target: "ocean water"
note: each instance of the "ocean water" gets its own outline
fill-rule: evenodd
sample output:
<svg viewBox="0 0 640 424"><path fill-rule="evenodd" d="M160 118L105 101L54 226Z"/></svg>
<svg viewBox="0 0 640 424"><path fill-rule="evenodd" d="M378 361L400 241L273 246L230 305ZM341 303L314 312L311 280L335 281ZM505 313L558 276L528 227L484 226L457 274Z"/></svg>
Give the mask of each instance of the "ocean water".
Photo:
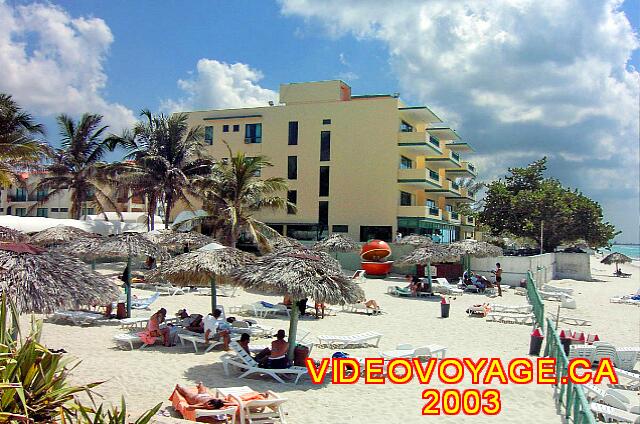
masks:
<svg viewBox="0 0 640 424"><path fill-rule="evenodd" d="M624 254L629 257L635 260L640 260L640 245L636 244L637 245L613 245L610 250L612 252L616 252Z"/></svg>

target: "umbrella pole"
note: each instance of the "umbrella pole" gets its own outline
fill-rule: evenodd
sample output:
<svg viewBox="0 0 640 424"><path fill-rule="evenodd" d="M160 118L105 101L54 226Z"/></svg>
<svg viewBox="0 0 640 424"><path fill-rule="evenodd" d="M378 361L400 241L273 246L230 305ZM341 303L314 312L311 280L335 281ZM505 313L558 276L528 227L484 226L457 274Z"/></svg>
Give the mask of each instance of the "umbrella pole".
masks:
<svg viewBox="0 0 640 424"><path fill-rule="evenodd" d="M211 297L211 312L213 313L217 307L217 303L216 282L216 276L214 276L210 279Z"/></svg>
<svg viewBox="0 0 640 424"><path fill-rule="evenodd" d="M127 264L126 271L127 269L126 278L126 283L125 281L126 289L126 293L127 301L126 299L127 305L126 303L127 314L127 318L131 318L131 302L132 298L131 293L131 256L128 256L127 260Z"/></svg>
<svg viewBox="0 0 640 424"><path fill-rule="evenodd" d="M94 271L95 271L96 267L96 263L95 259L91 261L91 270Z"/></svg>
<svg viewBox="0 0 640 424"><path fill-rule="evenodd" d="M288 357L291 362L294 358L294 352L296 344L297 326L298 325L299 311L298 301L293 300L292 305L290 316L289 339Z"/></svg>
<svg viewBox="0 0 640 424"><path fill-rule="evenodd" d="M431 269L430 260L428 260L427 263L427 279L429 284L431 285L432 276L431 273Z"/></svg>

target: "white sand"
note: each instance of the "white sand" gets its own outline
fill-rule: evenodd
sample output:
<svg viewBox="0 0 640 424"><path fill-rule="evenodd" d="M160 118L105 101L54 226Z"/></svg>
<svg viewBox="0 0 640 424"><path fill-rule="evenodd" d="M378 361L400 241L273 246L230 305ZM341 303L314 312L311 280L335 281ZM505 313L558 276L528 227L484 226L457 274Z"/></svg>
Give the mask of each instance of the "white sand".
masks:
<svg viewBox="0 0 640 424"><path fill-rule="evenodd" d="M98 390L107 400L118 404L121 396L125 396L131 410L140 411L162 401L168 407L167 398L176 383L192 385L201 380L209 387L219 387L248 385L258 391L271 389L289 398L286 408L290 423L413 423L433 421L439 418L421 416L421 391L426 388L415 382L405 385L330 385L314 386L307 380L297 385L279 384L268 378L252 378L240 380L233 375L225 378L219 358L220 351L196 354L188 347L154 347L143 350L128 351L117 348L110 337L122 331L116 326L98 326L86 328L49 324L44 325L44 342L50 347L63 348L83 362L71 375L75 382L106 381ZM353 356L378 356L380 351L394 349L398 343L438 344L448 347L447 356L478 358L492 356L507 362L515 357L527 357L531 327L487 322L483 319L467 317L465 310L469 305L490 301L486 296L467 294L453 301L450 319L441 319L439 302L392 297L386 294L387 285L396 285L397 281L368 280L363 286L368 298L376 299L386 313L381 316L371 316L342 312L322 320L304 319L299 326L311 331L311 337L322 334L350 334L370 330L384 333L380 348L348 349ZM624 271L633 273L632 279L611 278L613 268L593 261L594 275L600 282L582 282L571 280L553 281L557 285L575 288L578 310L562 310L562 314L589 319L594 323L591 327L580 327L581 331L597 333L601 339L620 345L640 345L640 307L626 305L610 304L609 297L635 292L640 284L638 269L627 265ZM561 422L552 399L552 389L548 386L508 384L502 387L502 411L498 417L470 416L438 417L447 422L485 422L490 423ZM162 297L153 308L165 307L171 314L185 306L192 312L207 313L210 298L189 294L184 296ZM279 302L279 298L240 292L235 298L220 298L219 302L228 307L263 299L272 302ZM509 290L498 303L520 305L527 301ZM288 330L286 318L259 320L267 325ZM313 348L312 358L331 356L334 350ZM547 302L549 311L556 312L557 302ZM136 311L134 316L150 315L151 311ZM474 387L469 383L454 387L460 389ZM267 339L255 339L254 344L265 344ZM137 296L148 296L150 292L136 291ZM445 387L438 383L434 387Z"/></svg>

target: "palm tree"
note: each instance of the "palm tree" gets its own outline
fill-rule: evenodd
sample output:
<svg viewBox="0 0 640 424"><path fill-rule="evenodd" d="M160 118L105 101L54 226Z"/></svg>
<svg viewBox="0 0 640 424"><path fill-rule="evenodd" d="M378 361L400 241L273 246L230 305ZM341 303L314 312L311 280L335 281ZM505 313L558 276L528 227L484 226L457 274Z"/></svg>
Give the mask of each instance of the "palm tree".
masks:
<svg viewBox="0 0 640 424"><path fill-rule="evenodd" d="M221 234L222 238L230 247L235 247L241 232L245 231L249 233L259 245L264 245L268 237L277 234L270 227L254 218L253 213L263 208L280 209L294 208L296 207L278 194L287 191L286 181L282 178L272 178L262 179L258 177L264 168L274 166L265 156L248 157L242 152L233 153L227 144L229 151L229 160L215 163L210 177L197 181L204 200L204 208L209 214L208 220L214 220L214 226Z"/></svg>
<svg viewBox="0 0 640 424"><path fill-rule="evenodd" d="M62 148L56 150L51 164L46 167L48 174L36 185L36 190L44 190L48 192L37 204L42 204L54 197L63 193L63 190L70 190L71 198L70 214L75 219L80 219L83 213L83 209L90 205L96 208L97 213L102 213L108 208L119 212L117 205L104 190L110 187L110 182L105 176L105 171L107 164L101 161L109 149L109 144L102 137L108 127L101 126L102 116L94 114L84 114L78 122L63 113L57 117L58 124L62 141Z"/></svg>
<svg viewBox="0 0 640 424"><path fill-rule="evenodd" d="M31 115L23 111L9 94L0 93L0 186L7 186L18 180L17 175L20 171L35 167L49 151L49 146L36 138L44 134L43 125L35 123Z"/></svg>
<svg viewBox="0 0 640 424"><path fill-rule="evenodd" d="M205 137L201 127L189 128L186 114L163 115L153 115L149 110L143 110L140 115L147 119L137 124L132 131L127 131L121 136L113 136L108 139L112 148L119 145L129 150L127 161L113 168L120 188L131 192L132 196L139 196L144 198L147 204L148 226L153 231L155 214L161 205L164 211L165 228L168 228L172 210L180 201L191 209L192 205L190 198L196 195L193 189L194 178L210 174L213 162L204 155L204 146L201 141Z"/></svg>

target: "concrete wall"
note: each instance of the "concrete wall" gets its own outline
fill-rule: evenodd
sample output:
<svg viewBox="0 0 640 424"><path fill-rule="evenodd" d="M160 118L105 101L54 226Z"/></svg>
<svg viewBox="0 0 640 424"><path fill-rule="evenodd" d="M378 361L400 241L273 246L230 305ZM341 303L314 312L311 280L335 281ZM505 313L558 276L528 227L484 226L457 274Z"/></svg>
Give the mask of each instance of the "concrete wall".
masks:
<svg viewBox="0 0 640 424"><path fill-rule="evenodd" d="M568 278L587 281L592 280L589 255L578 253L555 253L556 259L556 267L555 278Z"/></svg>

